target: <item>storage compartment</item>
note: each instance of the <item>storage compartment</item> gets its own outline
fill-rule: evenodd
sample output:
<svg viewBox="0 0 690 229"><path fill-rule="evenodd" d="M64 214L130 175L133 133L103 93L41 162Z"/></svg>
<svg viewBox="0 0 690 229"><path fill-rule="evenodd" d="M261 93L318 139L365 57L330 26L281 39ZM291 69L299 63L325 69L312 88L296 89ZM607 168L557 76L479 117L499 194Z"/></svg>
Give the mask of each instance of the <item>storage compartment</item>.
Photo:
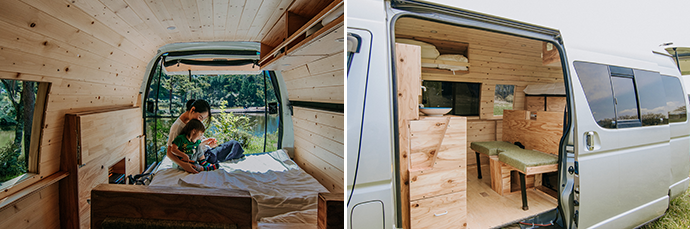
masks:
<svg viewBox="0 0 690 229"><path fill-rule="evenodd" d="M342 25L344 20L344 15L340 15L344 5L342 0L321 0L317 1L305 0L298 0L289 6L287 10L261 41L260 66L265 66L270 65L278 59L285 56L313 40L322 36L335 29L338 25ZM342 33L338 36L343 37ZM270 68L275 70L275 67Z"/></svg>
<svg viewBox="0 0 690 229"><path fill-rule="evenodd" d="M450 194L410 202L410 208L411 228L465 228L467 225L466 221L467 209L467 202L465 192L458 192Z"/></svg>
<svg viewBox="0 0 690 229"><path fill-rule="evenodd" d="M396 42L423 46L422 47L422 57L421 61L423 70L431 72L449 72L453 74L460 74L469 73L469 44L464 42L451 41L432 38L437 31L432 30L419 33L415 36L405 35L400 35L396 36Z"/></svg>
<svg viewBox="0 0 690 229"><path fill-rule="evenodd" d="M126 168L125 158L123 158L123 159L109 167L108 170L108 176L109 184L126 184L126 171L125 166Z"/></svg>

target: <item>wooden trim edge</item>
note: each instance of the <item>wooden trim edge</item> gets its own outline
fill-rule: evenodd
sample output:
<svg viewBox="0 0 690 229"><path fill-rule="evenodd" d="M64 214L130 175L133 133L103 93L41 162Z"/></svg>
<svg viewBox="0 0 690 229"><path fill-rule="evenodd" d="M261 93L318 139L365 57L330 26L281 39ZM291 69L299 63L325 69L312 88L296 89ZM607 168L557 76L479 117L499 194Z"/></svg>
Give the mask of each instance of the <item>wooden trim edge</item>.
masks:
<svg viewBox="0 0 690 229"><path fill-rule="evenodd" d="M40 191L49 186L56 183L64 178L68 176L69 173L65 171L59 171L17 192L11 195L0 200L0 212L4 211L9 207L16 203L37 192Z"/></svg>

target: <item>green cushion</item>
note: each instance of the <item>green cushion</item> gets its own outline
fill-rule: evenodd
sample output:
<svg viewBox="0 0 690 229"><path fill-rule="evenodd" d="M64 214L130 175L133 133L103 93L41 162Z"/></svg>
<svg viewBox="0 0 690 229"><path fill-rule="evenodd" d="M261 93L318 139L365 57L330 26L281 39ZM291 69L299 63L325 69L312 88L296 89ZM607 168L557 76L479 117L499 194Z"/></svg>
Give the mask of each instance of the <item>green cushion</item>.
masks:
<svg viewBox="0 0 690 229"><path fill-rule="evenodd" d="M499 154L499 160L524 172L527 167L532 167L539 166L543 165L556 164L558 160L557 156L533 150L528 150L517 148L519 149L509 149L504 151Z"/></svg>
<svg viewBox="0 0 690 229"><path fill-rule="evenodd" d="M508 142L500 141L491 141L487 142L471 142L471 149L477 152L485 154L489 156L499 155L498 154L506 149L519 149L519 147L515 145Z"/></svg>

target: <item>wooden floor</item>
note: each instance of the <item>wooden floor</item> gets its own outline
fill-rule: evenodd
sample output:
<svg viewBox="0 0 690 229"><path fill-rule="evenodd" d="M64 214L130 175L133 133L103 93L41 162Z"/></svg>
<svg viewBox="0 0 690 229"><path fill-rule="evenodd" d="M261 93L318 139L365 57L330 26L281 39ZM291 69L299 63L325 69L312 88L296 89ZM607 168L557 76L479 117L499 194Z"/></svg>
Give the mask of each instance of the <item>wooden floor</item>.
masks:
<svg viewBox="0 0 690 229"><path fill-rule="evenodd" d="M546 194L533 188L527 190L527 194L529 211L522 211L522 201L520 191L514 192L505 196L501 196L490 187L489 165L484 165L482 168L483 179L478 179L475 165L467 168L467 198L468 214L467 219L468 229L477 229L490 228L499 226L542 213L557 207L557 200Z"/></svg>

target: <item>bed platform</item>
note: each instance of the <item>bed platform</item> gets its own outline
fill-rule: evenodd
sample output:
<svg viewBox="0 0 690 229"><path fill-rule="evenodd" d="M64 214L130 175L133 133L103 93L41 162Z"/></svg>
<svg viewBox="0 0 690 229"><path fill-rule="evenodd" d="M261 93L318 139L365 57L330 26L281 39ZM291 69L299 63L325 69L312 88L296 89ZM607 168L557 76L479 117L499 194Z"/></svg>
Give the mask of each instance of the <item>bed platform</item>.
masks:
<svg viewBox="0 0 690 229"><path fill-rule="evenodd" d="M246 190L252 198L253 211L252 218L257 222L259 228L317 228L317 205L319 193L328 193L327 189L290 159L284 149L271 152L249 155L244 158L220 163L220 169L192 174L171 167L173 162L166 157L155 171L153 179L149 186L186 187L217 189L223 189Z"/></svg>

